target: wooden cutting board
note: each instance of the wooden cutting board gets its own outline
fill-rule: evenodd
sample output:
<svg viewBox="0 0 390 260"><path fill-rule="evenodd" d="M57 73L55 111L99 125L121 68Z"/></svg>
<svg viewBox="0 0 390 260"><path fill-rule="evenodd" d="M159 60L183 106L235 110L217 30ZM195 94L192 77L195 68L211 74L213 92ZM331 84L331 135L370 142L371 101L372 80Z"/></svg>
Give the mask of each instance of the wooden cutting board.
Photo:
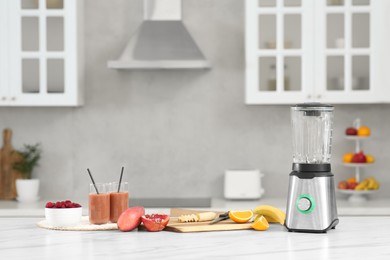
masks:
<svg viewBox="0 0 390 260"><path fill-rule="evenodd" d="M11 200L16 198L16 185L15 183L17 179L22 177L21 173L13 169L13 164L23 159L21 156L13 150L11 142L12 134L12 130L7 128L3 132L3 146L0 150L0 199L4 199Z"/></svg>
<svg viewBox="0 0 390 260"><path fill-rule="evenodd" d="M229 219L210 225L210 221L206 222L198 222L182 223L178 222L177 217L181 215L188 214L193 214L201 212L207 212L205 211L199 211L191 210L176 208L172 208L170 212L170 220L167 226L163 231L182 232L182 233L189 232L194 232L217 231L240 230L252 229L251 228L252 223L247 223L239 224ZM218 215L224 212L216 212Z"/></svg>

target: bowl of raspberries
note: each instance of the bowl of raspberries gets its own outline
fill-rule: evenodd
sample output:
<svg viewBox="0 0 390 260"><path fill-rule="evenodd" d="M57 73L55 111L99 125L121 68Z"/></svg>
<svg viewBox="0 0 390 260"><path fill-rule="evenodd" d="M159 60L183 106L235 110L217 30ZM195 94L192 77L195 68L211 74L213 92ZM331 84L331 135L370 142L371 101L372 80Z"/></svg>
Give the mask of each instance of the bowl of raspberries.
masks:
<svg viewBox="0 0 390 260"><path fill-rule="evenodd" d="M82 206L69 200L62 201L52 202L50 201L46 203L45 209L45 213L46 221L53 227L70 227L78 225L80 223L82 215Z"/></svg>

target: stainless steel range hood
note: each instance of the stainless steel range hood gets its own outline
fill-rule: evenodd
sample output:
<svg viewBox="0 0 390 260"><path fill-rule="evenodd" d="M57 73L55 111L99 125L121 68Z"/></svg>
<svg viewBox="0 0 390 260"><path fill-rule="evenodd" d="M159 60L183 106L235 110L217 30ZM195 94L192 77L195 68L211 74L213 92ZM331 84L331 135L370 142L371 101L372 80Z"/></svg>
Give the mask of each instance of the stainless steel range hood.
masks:
<svg viewBox="0 0 390 260"><path fill-rule="evenodd" d="M131 38L118 60L108 61L108 67L115 69L203 69L210 68L210 65L193 39L182 22L181 5L181 0L144 0L144 20L136 32Z"/></svg>

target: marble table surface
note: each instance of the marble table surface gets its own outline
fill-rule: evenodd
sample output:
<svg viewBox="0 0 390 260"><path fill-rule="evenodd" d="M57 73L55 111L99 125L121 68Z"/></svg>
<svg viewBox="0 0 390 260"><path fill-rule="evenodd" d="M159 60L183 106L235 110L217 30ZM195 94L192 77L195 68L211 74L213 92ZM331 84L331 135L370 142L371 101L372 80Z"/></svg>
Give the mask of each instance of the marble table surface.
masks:
<svg viewBox="0 0 390 260"><path fill-rule="evenodd" d="M176 233L164 231L158 232L136 231L129 232L111 231L60 231L48 230L37 227L36 223L43 218L30 217L26 218L6 217L0 218L0 259L101 259L266 259L264 257L271 259L337 259L390 259L390 217L384 216L364 216L358 217L346 216L340 218L340 223L336 229L323 234L289 233L282 225L272 224L268 231L256 231L252 230L191 233Z"/></svg>
<svg viewBox="0 0 390 260"><path fill-rule="evenodd" d="M338 215L341 216L390 216L390 199L375 199L360 203L352 203L346 200L340 200L337 201ZM61 199L52 199L42 199L36 202L22 203L15 201L0 201L0 217L44 217L44 206L47 201L56 201ZM286 198L262 198L258 200L228 200L215 198L211 200L211 208L222 211L227 210L241 210L252 209L259 205L269 204L284 210L286 206ZM83 205L83 214L88 215L88 202L84 199L72 199L72 201L76 201L82 205Z"/></svg>

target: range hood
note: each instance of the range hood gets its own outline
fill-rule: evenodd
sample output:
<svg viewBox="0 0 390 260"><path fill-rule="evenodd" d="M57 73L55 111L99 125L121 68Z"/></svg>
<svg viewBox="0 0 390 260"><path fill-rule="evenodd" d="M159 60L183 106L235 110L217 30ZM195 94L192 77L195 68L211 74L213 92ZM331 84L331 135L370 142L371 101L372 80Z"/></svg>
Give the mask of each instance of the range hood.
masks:
<svg viewBox="0 0 390 260"><path fill-rule="evenodd" d="M210 65L189 33L182 21L181 4L181 0L144 0L144 20L136 32L131 38L118 60L108 61L108 67L114 69L203 69L210 68Z"/></svg>

